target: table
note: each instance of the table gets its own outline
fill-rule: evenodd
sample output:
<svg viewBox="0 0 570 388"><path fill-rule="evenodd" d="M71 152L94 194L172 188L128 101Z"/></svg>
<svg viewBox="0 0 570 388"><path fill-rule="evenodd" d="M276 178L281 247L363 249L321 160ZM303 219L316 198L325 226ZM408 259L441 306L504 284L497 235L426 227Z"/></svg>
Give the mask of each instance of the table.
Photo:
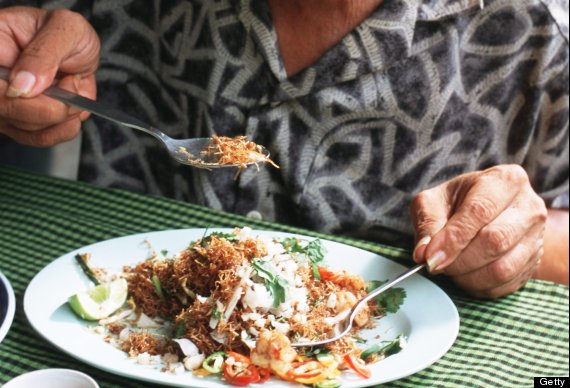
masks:
<svg viewBox="0 0 570 388"><path fill-rule="evenodd" d="M0 269L12 283L17 298L17 311L12 328L0 346L0 384L22 373L43 368L73 368L89 374L103 387L133 387L150 386L96 369L76 360L51 346L29 326L23 311L22 300L26 288L32 277L51 261L65 253L88 244L115 237L156 230L187 228L250 226L256 229L266 229L305 234L350 244L379 254L407 265L411 264L409 253L389 246L316 233L306 230L247 218L177 201L119 190L99 188L85 183L38 175L0 165ZM443 278L434 278L435 282L449 294L459 310L461 325L458 338L448 353L433 365L415 375L384 385L388 387L533 387L533 376L569 376L569 287L541 281L530 281L522 291L496 301L474 300L464 295Z"/></svg>

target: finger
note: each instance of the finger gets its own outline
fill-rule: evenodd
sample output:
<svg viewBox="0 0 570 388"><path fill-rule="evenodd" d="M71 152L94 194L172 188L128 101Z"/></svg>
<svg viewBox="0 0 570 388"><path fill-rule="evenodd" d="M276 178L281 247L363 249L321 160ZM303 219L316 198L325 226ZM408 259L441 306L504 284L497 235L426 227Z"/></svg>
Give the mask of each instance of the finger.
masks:
<svg viewBox="0 0 570 388"><path fill-rule="evenodd" d="M444 185L432 189L424 191L416 195L411 204L410 211L411 217L415 232L416 244L413 254L413 258L416 262L420 263L425 261L425 249L430 242L432 237L443 228L447 221L450 211L448 199L446 197L446 191Z"/></svg>
<svg viewBox="0 0 570 388"><path fill-rule="evenodd" d="M96 78L94 74L90 74L86 76L76 75L74 77L74 81L76 89L78 94L82 96L90 99L95 100L97 95L97 89ZM80 116L81 121L85 121L89 117L91 113L86 111L81 111Z"/></svg>
<svg viewBox="0 0 570 388"><path fill-rule="evenodd" d="M13 125L21 129L28 130L35 130L45 128L67 120L74 114L78 113L78 111L58 101L46 96L41 95L31 99L18 99L5 97L3 92L6 87L6 83L0 81L0 116ZM66 79L62 84L69 91L76 92L74 83L70 80L73 76Z"/></svg>
<svg viewBox="0 0 570 388"><path fill-rule="evenodd" d="M538 254L542 248L540 236L540 228L537 227L519 244L514 247L508 253L494 261L476 270L469 273L453 277L454 282L462 288L471 293L480 293L499 288L504 288L504 286L511 284L519 277L521 273L525 273L534 268L538 259Z"/></svg>
<svg viewBox="0 0 570 388"><path fill-rule="evenodd" d="M18 143L36 147L48 147L71 140L76 137L80 130L81 126L81 121L77 116L67 121L38 131L24 131L14 127L13 125L4 123L0 125L0 132L18 142Z"/></svg>
<svg viewBox="0 0 570 388"><path fill-rule="evenodd" d="M42 24L29 43L23 47L22 51L12 68L9 87L7 93L8 97L32 97L36 96L48 87L53 81L58 71L69 74L91 74L95 72L98 63L99 43L97 36L92 28L81 15L64 9L58 9L45 14Z"/></svg>
<svg viewBox="0 0 570 388"><path fill-rule="evenodd" d="M528 234L537 235L536 231L540 231L544 223L541 219L537 219L535 211L524 211L518 207L511 207L507 209L488 225L484 226L470 243L461 253L454 262L445 269L445 274L452 276L456 276L470 272L483 267L505 255L515 247Z"/></svg>
<svg viewBox="0 0 570 388"><path fill-rule="evenodd" d="M29 43L35 34L39 26L43 24L47 11L39 8L29 7L4 7L0 13L0 65L10 68L12 68L21 52L21 49Z"/></svg>
<svg viewBox="0 0 570 388"><path fill-rule="evenodd" d="M528 177L523 169L519 166L499 166L478 173L470 174L465 178L461 177L453 181L446 187L449 191L449 197L453 199L454 212L443 229L433 237L425 252L430 268L440 270L450 265L471 242L483 227L491 222L509 206L524 184L528 182Z"/></svg>
<svg viewBox="0 0 570 388"><path fill-rule="evenodd" d="M47 96L41 95L34 98L24 99L16 99L3 96L6 83L0 81L0 117L14 126L24 130L36 130L46 128L68 120L78 115L81 110L77 108L73 108ZM93 75L79 80L77 76L67 76L62 79L58 85L64 89L83 95L89 98L94 98L96 93L95 79ZM88 117L88 113L81 115L82 122Z"/></svg>
<svg viewBox="0 0 570 388"><path fill-rule="evenodd" d="M511 294L525 286L527 282L531 279L533 274L540 263L543 253L542 249L531 262L534 265L531 265L517 277L510 282L491 289L480 291L475 291L471 292L471 295L480 299L496 299Z"/></svg>

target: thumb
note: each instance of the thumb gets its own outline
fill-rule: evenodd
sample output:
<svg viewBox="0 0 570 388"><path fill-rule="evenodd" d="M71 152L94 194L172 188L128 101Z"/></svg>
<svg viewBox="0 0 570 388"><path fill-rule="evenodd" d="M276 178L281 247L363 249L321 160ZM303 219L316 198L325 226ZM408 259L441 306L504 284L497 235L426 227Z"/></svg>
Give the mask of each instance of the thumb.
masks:
<svg viewBox="0 0 570 388"><path fill-rule="evenodd" d="M97 67L100 47L99 41L96 33L86 20L80 14L67 10L54 10L40 15L34 31L26 31L22 32L32 37L28 40L12 68L9 85L6 95L10 97L34 97L38 95L51 85L58 72L85 75L94 73ZM26 41L24 36L20 41Z"/></svg>
<svg viewBox="0 0 570 388"><path fill-rule="evenodd" d="M427 247L431 241L432 237L446 225L450 214L450 210L446 196L447 191L445 188L446 184L418 193L413 200L411 206L411 215L416 237L416 243L413 255L414 262L421 263L426 261L425 252ZM427 263L429 268L435 267L439 263L434 263L431 257L429 262Z"/></svg>

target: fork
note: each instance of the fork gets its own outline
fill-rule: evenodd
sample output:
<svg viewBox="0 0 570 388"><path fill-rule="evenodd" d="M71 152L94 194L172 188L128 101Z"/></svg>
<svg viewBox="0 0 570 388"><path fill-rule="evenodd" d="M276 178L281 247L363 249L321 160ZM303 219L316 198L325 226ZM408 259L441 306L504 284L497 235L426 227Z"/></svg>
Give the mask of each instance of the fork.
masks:
<svg viewBox="0 0 570 388"><path fill-rule="evenodd" d="M175 139L171 138L157 128L149 125L119 110L60 88L56 86L50 86L42 93L45 95L71 106L74 106L111 121L123 126L142 131L152 136L161 142L165 147L171 157L179 163L199 168L210 169L224 167L243 167L244 163L236 164L217 164L215 155L205 155L202 151L211 144L211 138ZM0 66L0 79L9 81L10 69ZM259 146L259 150L265 157L269 158L269 151L263 147ZM253 161L247 164L252 164L257 162Z"/></svg>
<svg viewBox="0 0 570 388"><path fill-rule="evenodd" d="M293 343L290 346L297 347L311 347L323 345L337 340L349 333L352 328L354 320L359 310L369 301L383 292L391 288L398 283L418 272L424 268L426 264L418 264L387 283L380 286L369 293L354 305L350 311L350 314L340 322L342 330L340 333L333 337L317 341L304 341Z"/></svg>

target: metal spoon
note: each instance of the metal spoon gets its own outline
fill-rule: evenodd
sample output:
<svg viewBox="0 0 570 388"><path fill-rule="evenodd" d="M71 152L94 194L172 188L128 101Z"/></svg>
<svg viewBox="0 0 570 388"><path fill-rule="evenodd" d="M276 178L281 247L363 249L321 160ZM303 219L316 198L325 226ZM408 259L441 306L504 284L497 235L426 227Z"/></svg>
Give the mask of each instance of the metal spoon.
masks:
<svg viewBox="0 0 570 388"><path fill-rule="evenodd" d="M352 328L354 320L360 308L364 306L368 301L394 286L396 284L418 272L425 267L425 264L419 264L403 273L389 282L380 286L369 293L354 305L349 315L344 320L340 322L341 331L337 336L316 341L304 341L293 343L290 346L297 347L312 347L326 344L337 340L349 333Z"/></svg>
<svg viewBox="0 0 570 388"><path fill-rule="evenodd" d="M166 148L170 156L179 163L199 168L211 169L225 167L243 167L243 164L218 164L215 155L207 156L200 152L212 143L210 138L174 139L168 136L158 129L147 124L119 110L60 88L55 86L51 86L44 91L43 94L71 106L75 106L83 110L89 111L93 114L127 127L139 130L151 135L160 141ZM10 74L10 69L0 66L0 79L8 81ZM265 157L269 158L269 151L261 146L261 152ZM260 160L249 162L248 164L254 164Z"/></svg>

